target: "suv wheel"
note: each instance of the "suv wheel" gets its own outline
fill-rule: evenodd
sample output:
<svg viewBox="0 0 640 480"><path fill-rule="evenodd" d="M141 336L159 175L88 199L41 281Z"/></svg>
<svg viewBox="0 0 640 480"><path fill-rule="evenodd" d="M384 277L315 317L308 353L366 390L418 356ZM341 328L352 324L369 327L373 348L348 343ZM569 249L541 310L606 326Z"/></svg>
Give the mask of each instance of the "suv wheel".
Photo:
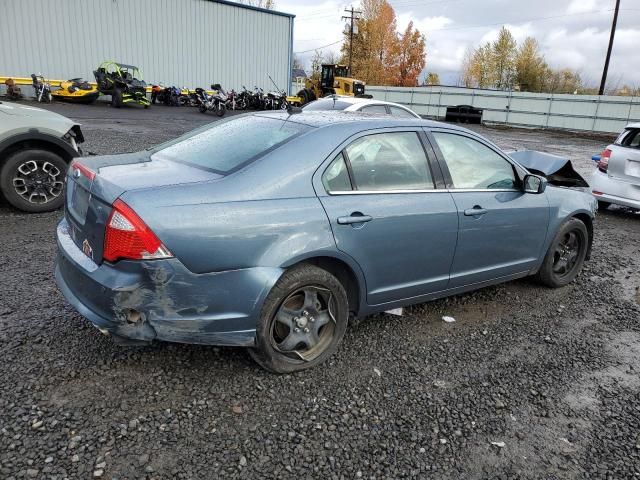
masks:
<svg viewBox="0 0 640 480"><path fill-rule="evenodd" d="M0 170L0 188L6 199L13 206L21 210L32 213L50 211L60 208L64 201L64 183L68 165L60 156L50 151L35 149L18 151L10 156Z"/></svg>

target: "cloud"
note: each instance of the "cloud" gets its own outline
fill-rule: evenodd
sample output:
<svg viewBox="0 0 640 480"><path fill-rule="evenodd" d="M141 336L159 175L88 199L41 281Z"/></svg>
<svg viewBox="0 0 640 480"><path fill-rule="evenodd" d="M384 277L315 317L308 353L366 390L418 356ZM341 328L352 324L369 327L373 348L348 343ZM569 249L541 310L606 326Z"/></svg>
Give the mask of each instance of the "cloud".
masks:
<svg viewBox="0 0 640 480"><path fill-rule="evenodd" d="M537 0L531 3L520 0L450 0L446 2L420 2L416 0L390 1L395 8L399 30L403 30L410 20L427 38L427 71L438 72L444 83L456 83L465 50L495 39L502 23L507 25L519 43L528 35L536 38L547 61L554 69L567 67L579 70L583 78L598 84L607 48L614 0ZM312 0L277 0L277 9L296 14L294 38L294 51L308 50L341 39L345 21L340 19L348 5L331 0L316 3ZM640 9L625 8L623 1L611 61L609 77L611 81L640 85ZM339 52L340 44L323 49ZM301 56L310 59L312 52Z"/></svg>
<svg viewBox="0 0 640 480"><path fill-rule="evenodd" d="M572 0L567 9L567 13L570 14L582 13L596 10L596 8L598 5L598 0Z"/></svg>

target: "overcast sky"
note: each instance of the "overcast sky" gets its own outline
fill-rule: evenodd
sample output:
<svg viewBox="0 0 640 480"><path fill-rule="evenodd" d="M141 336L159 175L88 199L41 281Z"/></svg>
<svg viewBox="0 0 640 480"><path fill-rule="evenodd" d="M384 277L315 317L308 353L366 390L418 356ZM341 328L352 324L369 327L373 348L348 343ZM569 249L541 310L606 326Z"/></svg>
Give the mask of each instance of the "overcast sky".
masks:
<svg viewBox="0 0 640 480"><path fill-rule="evenodd" d="M403 30L411 19L427 40L427 71L434 71L440 74L442 83L455 84L465 50L497 37L497 33L502 25L508 26L518 41L533 35L539 42L548 63L555 68L568 67L578 70L586 84L599 84L608 42L615 0L388 0L396 12L399 30ZM328 46L342 38L344 8L359 2L347 3L336 0L276 0L276 9L295 14L294 50L306 64L313 53L307 51L320 47L324 51L340 49L340 43ZM622 0L607 87L625 83L640 87L640 0Z"/></svg>

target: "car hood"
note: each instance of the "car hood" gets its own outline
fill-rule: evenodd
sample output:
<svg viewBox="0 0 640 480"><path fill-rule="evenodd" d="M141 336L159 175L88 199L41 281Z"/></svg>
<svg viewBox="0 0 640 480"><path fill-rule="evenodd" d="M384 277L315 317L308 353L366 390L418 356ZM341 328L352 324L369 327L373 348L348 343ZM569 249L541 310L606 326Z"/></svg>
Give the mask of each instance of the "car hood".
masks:
<svg viewBox="0 0 640 480"><path fill-rule="evenodd" d="M581 175L576 172L573 167L570 160L559 156L537 151L524 150L522 151L509 152L509 156L532 173L546 177L549 183L561 186L578 187L588 187L588 184Z"/></svg>
<svg viewBox="0 0 640 480"><path fill-rule="evenodd" d="M77 123L62 115L50 111L35 107L2 101L0 104L0 112L13 116L28 118L30 123L33 123L33 127L45 126L49 126L54 123L62 128L66 127L65 132L69 130L73 125L77 125Z"/></svg>

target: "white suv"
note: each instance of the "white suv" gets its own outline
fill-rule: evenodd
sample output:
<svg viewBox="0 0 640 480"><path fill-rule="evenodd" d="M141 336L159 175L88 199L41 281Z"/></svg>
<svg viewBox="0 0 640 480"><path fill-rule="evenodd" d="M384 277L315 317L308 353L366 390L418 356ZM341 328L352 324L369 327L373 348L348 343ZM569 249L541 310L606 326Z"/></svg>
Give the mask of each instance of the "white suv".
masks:
<svg viewBox="0 0 640 480"><path fill-rule="evenodd" d="M82 153L77 145L84 140L79 124L61 115L39 108L2 101L0 105L0 192L11 205L26 212L43 212L59 208L64 202L64 185L68 164Z"/></svg>
<svg viewBox="0 0 640 480"><path fill-rule="evenodd" d="M612 145L607 146L597 159L597 168L592 175L590 183L593 195L597 198L600 209L606 209L611 204L615 204L640 209L640 123L634 123L628 125Z"/></svg>

